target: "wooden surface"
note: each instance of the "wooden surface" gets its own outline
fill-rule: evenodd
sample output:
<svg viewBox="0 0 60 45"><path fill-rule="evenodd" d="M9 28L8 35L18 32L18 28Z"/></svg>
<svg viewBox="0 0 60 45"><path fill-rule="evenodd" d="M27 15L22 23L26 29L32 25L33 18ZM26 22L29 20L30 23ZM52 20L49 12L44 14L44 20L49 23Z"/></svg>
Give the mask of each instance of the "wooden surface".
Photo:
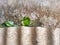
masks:
<svg viewBox="0 0 60 45"><path fill-rule="evenodd" d="M26 27L23 26L19 27L10 27L3 29L5 28L0 28L0 45L60 45L60 28L56 28L55 30L50 30L46 28L42 27Z"/></svg>

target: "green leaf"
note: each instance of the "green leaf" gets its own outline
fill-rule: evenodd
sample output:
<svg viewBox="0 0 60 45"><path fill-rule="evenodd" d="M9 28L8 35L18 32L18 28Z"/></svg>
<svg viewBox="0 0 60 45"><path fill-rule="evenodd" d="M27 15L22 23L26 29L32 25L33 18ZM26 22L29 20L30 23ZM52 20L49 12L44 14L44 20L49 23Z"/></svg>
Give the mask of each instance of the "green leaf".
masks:
<svg viewBox="0 0 60 45"><path fill-rule="evenodd" d="M14 24L14 22L12 21L7 20L7 22L6 20L3 24L2 22L2 26L9 27L13 26Z"/></svg>
<svg viewBox="0 0 60 45"><path fill-rule="evenodd" d="M30 23L30 18L25 16L25 17L22 18L21 24L24 26L28 26Z"/></svg>

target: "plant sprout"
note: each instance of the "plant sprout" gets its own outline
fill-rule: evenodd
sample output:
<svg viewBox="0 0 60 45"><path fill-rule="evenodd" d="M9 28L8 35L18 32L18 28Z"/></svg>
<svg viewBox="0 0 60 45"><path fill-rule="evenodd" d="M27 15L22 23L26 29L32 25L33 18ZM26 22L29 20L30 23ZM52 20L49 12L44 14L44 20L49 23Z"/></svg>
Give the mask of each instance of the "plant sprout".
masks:
<svg viewBox="0 0 60 45"><path fill-rule="evenodd" d="M25 26L29 26L30 22L30 18L26 16L22 18L21 25Z"/></svg>

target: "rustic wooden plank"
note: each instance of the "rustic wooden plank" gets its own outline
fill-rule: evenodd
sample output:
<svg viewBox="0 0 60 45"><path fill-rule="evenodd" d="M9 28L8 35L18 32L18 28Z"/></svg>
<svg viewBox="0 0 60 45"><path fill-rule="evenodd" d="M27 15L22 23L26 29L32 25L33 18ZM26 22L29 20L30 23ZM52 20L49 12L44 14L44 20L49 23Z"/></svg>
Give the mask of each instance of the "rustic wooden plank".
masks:
<svg viewBox="0 0 60 45"><path fill-rule="evenodd" d="M48 45L48 41L47 38L48 38L47 31L49 31L45 28L40 27L36 27L37 37L37 45Z"/></svg>
<svg viewBox="0 0 60 45"><path fill-rule="evenodd" d="M21 39L22 45L32 45L32 39L31 41L32 37L32 27L21 27L21 32L22 32L21 36L22 34Z"/></svg>
<svg viewBox="0 0 60 45"><path fill-rule="evenodd" d="M18 38L17 27L10 27L8 28L7 29L7 39L6 37L7 40L6 45L18 45Z"/></svg>
<svg viewBox="0 0 60 45"><path fill-rule="evenodd" d="M0 45L4 45L4 32L5 32L4 28L0 28Z"/></svg>
<svg viewBox="0 0 60 45"><path fill-rule="evenodd" d="M60 45L60 28L56 28L53 33L53 35L54 45Z"/></svg>

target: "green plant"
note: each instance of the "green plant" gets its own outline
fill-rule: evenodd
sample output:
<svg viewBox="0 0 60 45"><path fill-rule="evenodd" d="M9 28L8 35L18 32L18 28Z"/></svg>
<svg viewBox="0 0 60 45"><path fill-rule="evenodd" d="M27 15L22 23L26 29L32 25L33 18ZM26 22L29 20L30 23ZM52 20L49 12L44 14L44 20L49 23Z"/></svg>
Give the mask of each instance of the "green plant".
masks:
<svg viewBox="0 0 60 45"><path fill-rule="evenodd" d="M30 22L31 21L29 17L26 16L22 18L21 23L22 26L29 26Z"/></svg>
<svg viewBox="0 0 60 45"><path fill-rule="evenodd" d="M1 24L3 27L8 27L15 26L17 25L13 23L15 22L8 20Z"/></svg>

